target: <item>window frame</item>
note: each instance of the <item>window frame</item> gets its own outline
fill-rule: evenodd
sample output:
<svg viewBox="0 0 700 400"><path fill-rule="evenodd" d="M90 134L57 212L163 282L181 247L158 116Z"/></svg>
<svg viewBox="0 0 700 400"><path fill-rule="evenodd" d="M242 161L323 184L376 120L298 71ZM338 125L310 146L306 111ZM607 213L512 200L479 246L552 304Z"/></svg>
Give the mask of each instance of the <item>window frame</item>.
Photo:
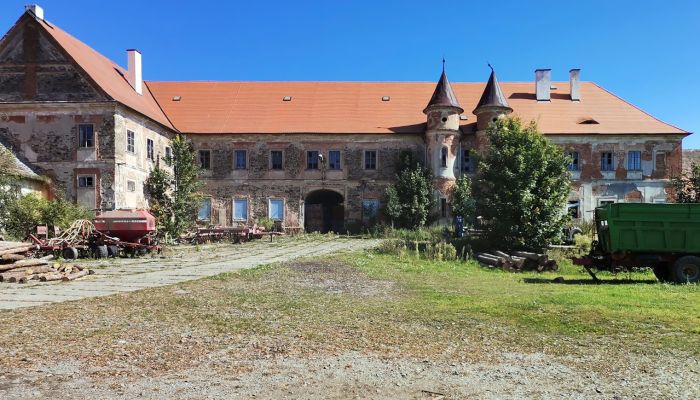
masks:
<svg viewBox="0 0 700 400"><path fill-rule="evenodd" d="M146 156L148 161L149 160L155 162L155 143L153 139L147 138L146 141L146 148L147 152Z"/></svg>
<svg viewBox="0 0 700 400"><path fill-rule="evenodd" d="M633 172L638 172L642 171L641 163L641 159L642 153L640 150L629 150L627 153L627 170ZM632 158L632 154L635 154L635 159ZM636 165L631 165L633 161Z"/></svg>
<svg viewBox="0 0 700 400"><path fill-rule="evenodd" d="M132 180L127 180L127 192L132 192L130 193L136 192L136 181Z"/></svg>
<svg viewBox="0 0 700 400"><path fill-rule="evenodd" d="M472 166L471 149L462 149L460 164L460 166L461 172L466 173L472 173Z"/></svg>
<svg viewBox="0 0 700 400"><path fill-rule="evenodd" d="M205 170L211 170L211 150L207 149L199 149L198 152L198 158L200 169ZM203 154L207 154L206 161L207 161L207 165L205 168L203 165L203 157L202 159Z"/></svg>
<svg viewBox="0 0 700 400"><path fill-rule="evenodd" d="M271 150L270 153L270 169L275 171L284 170L284 152L281 150ZM275 168L274 156L272 155L275 153L279 153L280 160L279 167L280 168Z"/></svg>
<svg viewBox="0 0 700 400"><path fill-rule="evenodd" d="M96 147L95 133L94 128L94 124L78 124L78 139L79 143L78 147L82 149L88 149ZM86 141L84 137L84 133L82 129L84 127L90 127L90 133L91 137L90 139L91 145L83 145L83 142Z"/></svg>
<svg viewBox="0 0 700 400"><path fill-rule="evenodd" d="M232 220L235 222L241 222L248 221L249 211L249 199L245 197L237 197L233 199L232 203L233 209L232 216ZM236 217L236 213L237 207L236 209L237 202L239 202L241 201L245 202L245 214L244 218L238 218Z"/></svg>
<svg viewBox="0 0 700 400"><path fill-rule="evenodd" d="M316 170L320 169L320 163L319 156L321 152L317 150L307 150L307 155L306 159L307 163L307 170ZM312 159L315 163L315 168L310 167L312 166L311 161ZM311 157L311 153L315 153L315 157Z"/></svg>
<svg viewBox="0 0 700 400"><path fill-rule="evenodd" d="M376 171L378 168L378 154L377 150L364 150L363 163L364 170L371 171ZM368 156L369 154L373 154L373 165L368 166Z"/></svg>
<svg viewBox="0 0 700 400"><path fill-rule="evenodd" d="M334 171L342 170L342 158L341 151L339 150L329 150L328 153L328 169L331 170L336 170ZM331 155L332 153L337 154L337 165L335 168L332 163L332 159Z"/></svg>
<svg viewBox="0 0 700 400"><path fill-rule="evenodd" d="M571 172L579 172L581 169L580 156L580 152L576 151L568 151L567 154L572 160L571 161L567 166L567 170ZM602 165L602 160L601 162L601 167Z"/></svg>
<svg viewBox="0 0 700 400"><path fill-rule="evenodd" d="M136 138L135 131L134 131L127 129L126 134L126 149L127 153L136 154L136 143L135 136Z"/></svg>
<svg viewBox="0 0 700 400"><path fill-rule="evenodd" d="M197 221L211 221L212 209L212 201L211 197L203 197L201 201L200 206L197 213ZM201 211L205 203L208 203L208 216L205 218L201 218Z"/></svg>
<svg viewBox="0 0 700 400"><path fill-rule="evenodd" d="M244 170L248 169L248 165L247 150L243 149L235 149L234 152L234 170ZM241 168L238 163L238 158L239 154L243 154L243 165Z"/></svg>
<svg viewBox="0 0 700 400"><path fill-rule="evenodd" d="M600 170L603 172L610 172L615 171L615 161L614 152L601 152L600 155L601 159L600 164ZM604 157L609 154L609 163L604 163Z"/></svg>
<svg viewBox="0 0 700 400"><path fill-rule="evenodd" d="M448 203L447 198L442 197L441 199L440 197L440 210L441 218L447 218L448 216Z"/></svg>
<svg viewBox="0 0 700 400"><path fill-rule="evenodd" d="M285 217L285 214L286 202L284 198L268 198L268 218L272 219L274 221L284 221ZM278 219L272 216L272 206L273 202L281 202L282 210L282 214L281 218Z"/></svg>
<svg viewBox="0 0 700 400"><path fill-rule="evenodd" d="M370 219L379 217L380 200L377 198L363 198L361 203L362 211L362 223L366 223L370 222ZM374 202L374 210L373 215L366 215L366 211L369 207L366 207L366 202Z"/></svg>
<svg viewBox="0 0 700 400"><path fill-rule="evenodd" d="M77 181L77 187L80 188L95 188L95 176L93 175L79 175L76 177ZM90 183L88 186L88 178ZM86 182L83 185L82 182Z"/></svg>
<svg viewBox="0 0 700 400"><path fill-rule="evenodd" d="M449 154L449 150L447 146L443 145L441 148L440 153L440 164L441 168L447 168Z"/></svg>
<svg viewBox="0 0 700 400"><path fill-rule="evenodd" d="M172 155L172 148L169 146L165 146L164 153L165 151L165 161L167 165L171 165L172 163L172 159L171 161Z"/></svg>

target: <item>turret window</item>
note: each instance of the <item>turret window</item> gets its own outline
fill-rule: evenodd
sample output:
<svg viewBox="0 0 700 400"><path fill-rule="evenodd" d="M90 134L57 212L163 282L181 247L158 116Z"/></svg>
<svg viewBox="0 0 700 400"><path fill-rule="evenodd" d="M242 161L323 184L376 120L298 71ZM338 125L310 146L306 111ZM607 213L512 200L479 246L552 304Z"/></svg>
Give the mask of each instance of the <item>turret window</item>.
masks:
<svg viewBox="0 0 700 400"><path fill-rule="evenodd" d="M446 146L443 146L441 150L441 167L445 168L447 167L448 149Z"/></svg>
<svg viewBox="0 0 700 400"><path fill-rule="evenodd" d="M462 152L461 168L462 172L469 173L473 172L473 164L470 149L463 149Z"/></svg>

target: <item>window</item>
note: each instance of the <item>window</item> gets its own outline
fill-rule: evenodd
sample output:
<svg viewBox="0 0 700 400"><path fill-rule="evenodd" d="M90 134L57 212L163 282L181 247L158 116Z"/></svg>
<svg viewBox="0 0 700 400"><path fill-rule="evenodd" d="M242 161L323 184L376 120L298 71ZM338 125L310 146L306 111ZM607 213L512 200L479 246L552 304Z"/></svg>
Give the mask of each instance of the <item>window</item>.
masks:
<svg viewBox="0 0 700 400"><path fill-rule="evenodd" d="M601 171L614 171L614 166L613 153L611 152L604 152L602 153L601 154Z"/></svg>
<svg viewBox="0 0 700 400"><path fill-rule="evenodd" d="M246 169L247 167L246 157L247 153L245 150L235 150L235 169L240 170Z"/></svg>
<svg viewBox="0 0 700 400"><path fill-rule="evenodd" d="M319 159L319 152L317 151L307 151L307 169L318 169Z"/></svg>
<svg viewBox="0 0 700 400"><path fill-rule="evenodd" d="M471 155L471 151L468 149L463 149L462 152L461 168L463 172L468 173L469 173L473 172L473 168Z"/></svg>
<svg viewBox="0 0 700 400"><path fill-rule="evenodd" d="M448 152L448 148L445 146L443 146L441 150L441 156L440 161L441 159L441 167L443 168L447 168Z"/></svg>
<svg viewBox="0 0 700 400"><path fill-rule="evenodd" d="M248 217L248 199L244 198L234 199L234 207L233 217L234 221L247 221Z"/></svg>
<svg viewBox="0 0 700 400"><path fill-rule="evenodd" d="M154 144L153 140L149 139L147 139L146 148L147 146L147 159L153 161L155 161L154 150Z"/></svg>
<svg viewBox="0 0 700 400"><path fill-rule="evenodd" d="M641 171L641 151L629 151L628 153L627 164L627 169L630 171Z"/></svg>
<svg viewBox="0 0 700 400"><path fill-rule="evenodd" d="M276 170L282 170L283 168L283 155L282 151L276 150L272 151L271 152L271 169Z"/></svg>
<svg viewBox="0 0 700 400"><path fill-rule="evenodd" d="M576 201L569 201L568 204L568 212L570 216L572 219L576 219L580 218L580 203L577 199Z"/></svg>
<svg viewBox="0 0 700 400"><path fill-rule="evenodd" d="M205 221L210 220L211 214L211 198L204 198L201 203L200 206L198 213L198 220L203 221Z"/></svg>
<svg viewBox="0 0 700 400"><path fill-rule="evenodd" d="M330 151L329 152L329 169L334 170L340 170L341 168L341 158L340 151L334 150Z"/></svg>
<svg viewBox="0 0 700 400"><path fill-rule="evenodd" d="M79 148L90 148L94 147L94 126L91 124L78 124L79 140Z"/></svg>
<svg viewBox="0 0 700 400"><path fill-rule="evenodd" d="M166 146L165 149L165 161L167 165L171 165L172 163L172 150L170 147Z"/></svg>
<svg viewBox="0 0 700 400"><path fill-rule="evenodd" d="M372 150L370 151L365 151L364 164L364 168L367 170L375 170L377 167L377 155L376 151Z"/></svg>
<svg viewBox="0 0 700 400"><path fill-rule="evenodd" d="M207 170L211 169L210 168L210 164L211 156L210 150L199 150L199 156L200 168Z"/></svg>
<svg viewBox="0 0 700 400"><path fill-rule="evenodd" d="M446 218L447 216L447 199L445 198L441 198L440 205L441 203L441 216L442 218Z"/></svg>
<svg viewBox="0 0 700 400"><path fill-rule="evenodd" d="M135 134L133 131L127 130L127 152L134 153L135 153Z"/></svg>
<svg viewBox="0 0 700 400"><path fill-rule="evenodd" d="M130 192L135 192L136 190L136 182L132 180L128 180L127 183L127 190Z"/></svg>
<svg viewBox="0 0 700 400"><path fill-rule="evenodd" d="M600 208L601 207L607 206L607 205L616 203L616 199L599 199L598 203Z"/></svg>
<svg viewBox="0 0 700 400"><path fill-rule="evenodd" d="M568 170L571 171L579 171L580 167L579 152L575 151L572 151L567 153L568 156L571 160L568 166Z"/></svg>
<svg viewBox="0 0 700 400"><path fill-rule="evenodd" d="M94 187L94 176L79 176L78 179L78 187L83 188L90 188Z"/></svg>
<svg viewBox="0 0 700 400"><path fill-rule="evenodd" d="M364 223L373 223L378 216L379 208L379 199L362 199L362 219Z"/></svg>
<svg viewBox="0 0 700 400"><path fill-rule="evenodd" d="M269 218L278 221L282 221L284 218L284 200L280 199L269 199Z"/></svg>

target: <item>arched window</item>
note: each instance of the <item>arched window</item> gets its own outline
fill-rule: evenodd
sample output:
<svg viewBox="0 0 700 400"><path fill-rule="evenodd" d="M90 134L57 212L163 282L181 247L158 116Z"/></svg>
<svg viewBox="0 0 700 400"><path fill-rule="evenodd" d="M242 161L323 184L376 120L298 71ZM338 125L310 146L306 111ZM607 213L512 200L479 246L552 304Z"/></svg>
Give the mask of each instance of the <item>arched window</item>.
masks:
<svg viewBox="0 0 700 400"><path fill-rule="evenodd" d="M447 166L448 148L445 146L443 146L441 150L441 166L444 168L448 167Z"/></svg>

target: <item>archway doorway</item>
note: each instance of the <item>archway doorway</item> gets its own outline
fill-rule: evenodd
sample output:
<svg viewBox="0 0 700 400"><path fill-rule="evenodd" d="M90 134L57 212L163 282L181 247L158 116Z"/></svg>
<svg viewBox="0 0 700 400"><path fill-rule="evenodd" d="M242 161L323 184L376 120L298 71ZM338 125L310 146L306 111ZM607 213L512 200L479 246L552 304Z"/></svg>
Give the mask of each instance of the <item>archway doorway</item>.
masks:
<svg viewBox="0 0 700 400"><path fill-rule="evenodd" d="M334 191L325 189L311 191L306 197L305 202L304 218L306 232L317 232L326 233L330 231L337 232L342 232L344 225L344 207L343 203L344 199L342 195Z"/></svg>

